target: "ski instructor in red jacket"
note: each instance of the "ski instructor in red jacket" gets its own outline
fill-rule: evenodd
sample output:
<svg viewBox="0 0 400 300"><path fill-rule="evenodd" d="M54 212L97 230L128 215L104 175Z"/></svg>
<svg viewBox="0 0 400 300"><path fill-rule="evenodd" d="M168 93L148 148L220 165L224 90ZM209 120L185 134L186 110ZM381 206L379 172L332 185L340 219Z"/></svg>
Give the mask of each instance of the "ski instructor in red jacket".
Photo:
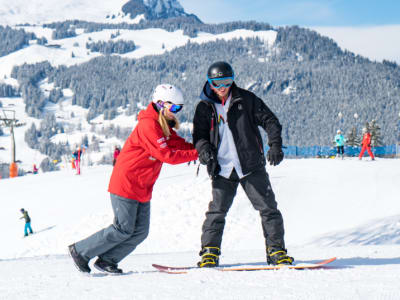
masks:
<svg viewBox="0 0 400 300"><path fill-rule="evenodd" d="M359 156L359 160L361 160L363 156L366 149L371 158L371 160L375 160L374 154L372 153L371 148L371 135L368 129L367 128L363 128L363 138L361 144L362 147Z"/></svg>
<svg viewBox="0 0 400 300"><path fill-rule="evenodd" d="M184 100L182 93L177 87L169 84L160 84L153 92L152 101L145 110L140 112L138 116L138 124L127 140L113 169L109 185L109 189L114 216L113 224L84 239L69 246L69 252L77 268L82 272L91 273L88 263L91 258L98 257L93 267L103 272L112 273L123 273L117 264L135 249L148 236L150 217L150 203L153 187L160 173L163 163L176 164L185 163L198 159L198 154L193 145L177 135L174 129L179 129L179 122L175 116L182 108Z"/></svg>

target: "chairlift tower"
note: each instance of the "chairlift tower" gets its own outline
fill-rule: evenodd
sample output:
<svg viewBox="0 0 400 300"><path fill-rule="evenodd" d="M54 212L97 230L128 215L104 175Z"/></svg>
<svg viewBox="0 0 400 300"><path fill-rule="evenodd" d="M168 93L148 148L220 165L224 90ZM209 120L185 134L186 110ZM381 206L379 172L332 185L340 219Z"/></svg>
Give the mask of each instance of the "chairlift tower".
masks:
<svg viewBox="0 0 400 300"><path fill-rule="evenodd" d="M14 110L10 110L2 109L2 113L0 116L0 121L2 121L5 125L5 126L10 128L11 144L11 153L10 174L10 178L19 176L18 175L18 168L16 162L16 148L15 144L14 127L18 127L24 124L18 123L18 119L15 119L15 112Z"/></svg>

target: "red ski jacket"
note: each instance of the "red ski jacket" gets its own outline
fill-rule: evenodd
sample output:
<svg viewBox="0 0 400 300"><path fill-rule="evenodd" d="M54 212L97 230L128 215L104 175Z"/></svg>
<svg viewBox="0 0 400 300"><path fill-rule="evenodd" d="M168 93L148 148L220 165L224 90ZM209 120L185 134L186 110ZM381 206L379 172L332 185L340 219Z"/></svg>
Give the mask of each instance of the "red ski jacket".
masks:
<svg viewBox="0 0 400 300"><path fill-rule="evenodd" d="M194 148L193 144L185 142L183 138L179 137L172 128L170 138L166 138L158 121L158 113L154 108L151 103L146 110L140 112L138 116L138 123L133 131L125 143L119 155L115 165L110 179L108 191L119 196L141 202L146 202L150 201L154 184L160 173L161 169L163 163L178 164L196 160L198 157L198 153Z"/></svg>
<svg viewBox="0 0 400 300"><path fill-rule="evenodd" d="M368 132L364 134L362 141L362 146L370 146L371 142L371 137L370 132L369 134Z"/></svg>

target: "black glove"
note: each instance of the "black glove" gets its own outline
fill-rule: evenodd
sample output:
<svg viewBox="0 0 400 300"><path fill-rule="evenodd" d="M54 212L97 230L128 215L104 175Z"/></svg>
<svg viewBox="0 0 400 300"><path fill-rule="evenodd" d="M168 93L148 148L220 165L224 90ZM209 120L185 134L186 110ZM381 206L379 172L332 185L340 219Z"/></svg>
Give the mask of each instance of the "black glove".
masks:
<svg viewBox="0 0 400 300"><path fill-rule="evenodd" d="M199 160L201 164L207 165L207 171L211 179L215 179L221 170L220 166L218 163L217 155L217 151L215 147L211 144L209 142L205 142L196 146L198 146Z"/></svg>
<svg viewBox="0 0 400 300"><path fill-rule="evenodd" d="M221 168L217 160L218 159L212 159L207 165L207 171L211 179L215 179L221 170Z"/></svg>
<svg viewBox="0 0 400 300"><path fill-rule="evenodd" d="M214 146L209 143L202 145L198 152L199 152L199 160L201 164L208 165L211 159L212 160L214 157L216 160L216 150Z"/></svg>
<svg viewBox="0 0 400 300"><path fill-rule="evenodd" d="M274 144L273 143L267 153L267 159L269 163L273 166L279 165L279 163L283 160L284 156L284 154L280 145Z"/></svg>

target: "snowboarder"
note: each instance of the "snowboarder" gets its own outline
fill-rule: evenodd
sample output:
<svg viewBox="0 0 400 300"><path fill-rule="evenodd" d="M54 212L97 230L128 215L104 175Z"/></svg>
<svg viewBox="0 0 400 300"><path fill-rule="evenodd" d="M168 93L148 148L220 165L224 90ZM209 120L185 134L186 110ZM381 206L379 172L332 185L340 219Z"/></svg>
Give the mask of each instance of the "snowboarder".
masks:
<svg viewBox="0 0 400 300"><path fill-rule="evenodd" d="M138 123L124 145L113 169L108 189L114 214L114 223L87 238L69 246L69 251L74 262L80 271L89 273L91 271L88 264L91 258L98 257L94 265L96 269L110 273L123 273L118 267L118 263L135 249L148 236L150 217L150 203L153 187L160 173L163 163L175 164L186 163L199 157L193 145L177 135L174 129L179 129L179 122L175 115L182 109L184 100L182 93L177 87L169 84L160 84L153 92L152 101L145 110L140 112L138 116Z"/></svg>
<svg viewBox="0 0 400 300"><path fill-rule="evenodd" d="M282 151L281 125L276 117L262 100L249 91L239 88L234 81L235 77L232 67L226 62L215 62L208 68L207 79L200 96L201 100L196 107L193 123L193 142L199 153L200 164L207 165L207 170L212 182L212 198L202 227L201 246L199 267L216 267L219 263L220 250L225 222L225 218L231 206L239 184L242 186L254 208L260 212L266 245L267 263L275 265L292 264L293 258L288 256L285 248L283 218L277 207L277 203L265 167L266 163L264 155L262 139L258 127L259 125L267 132L270 146L267 156L269 163L274 166L278 165L283 159L284 155Z"/></svg>
<svg viewBox="0 0 400 300"><path fill-rule="evenodd" d="M363 131L363 138L361 144L362 147L359 156L359 160L361 160L364 154L364 153L366 149L371 158L371 160L375 160L374 156L371 150L371 135L367 128L363 128L362 133Z"/></svg>
<svg viewBox="0 0 400 300"><path fill-rule="evenodd" d="M337 130L337 135L336 133L335 140L337 149L337 153L336 157L341 157L343 160L344 156L344 145L346 141L346 140L342 134L341 129Z"/></svg>
<svg viewBox="0 0 400 300"><path fill-rule="evenodd" d="M74 152L73 153L73 159L75 166L76 171L76 175L80 175L81 174L80 165L82 152L81 147L78 146Z"/></svg>
<svg viewBox="0 0 400 300"><path fill-rule="evenodd" d="M28 229L30 234L33 234L33 231L31 227L31 219L28 213L29 212L23 209L25 208L21 208L20 211L23 215L20 219L25 219L24 236L25 237L29 236L28 235Z"/></svg>
<svg viewBox="0 0 400 300"><path fill-rule="evenodd" d="M119 154L120 154L120 150L118 146L115 146L114 152L113 155L113 166L115 166L116 161Z"/></svg>

